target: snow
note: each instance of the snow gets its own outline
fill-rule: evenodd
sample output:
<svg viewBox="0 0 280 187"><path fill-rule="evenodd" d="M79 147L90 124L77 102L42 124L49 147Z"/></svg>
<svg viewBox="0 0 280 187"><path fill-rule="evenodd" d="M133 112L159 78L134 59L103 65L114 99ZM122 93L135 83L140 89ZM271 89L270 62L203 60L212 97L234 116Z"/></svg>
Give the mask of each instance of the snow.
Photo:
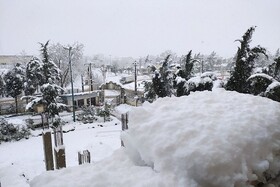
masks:
<svg viewBox="0 0 280 187"><path fill-rule="evenodd" d="M62 119L66 121L67 125L63 126L63 131L74 130L63 134L66 154L66 167L78 166L78 152L84 150L89 150L91 154L92 163L94 163L110 156L114 151L120 147L120 134L121 126L119 120L113 117L113 121L104 123L99 123L83 124L79 122L71 122L72 118L70 113L63 112L62 115ZM9 186L14 187L28 187L31 180L36 176L42 174L45 170L42 136L36 136L42 133L42 130L31 131L34 137L31 137L27 140L22 140L15 142L0 143L0 182L3 187ZM16 117L6 118L9 123L19 124L23 125L25 120L32 116L18 116Z"/></svg>
<svg viewBox="0 0 280 187"><path fill-rule="evenodd" d="M105 94L105 97L115 97L120 95L120 91L112 90L106 90L108 89L104 90Z"/></svg>
<svg viewBox="0 0 280 187"><path fill-rule="evenodd" d="M249 186L255 180L266 182L264 174L274 177L279 173L280 163L279 153L280 145L279 137L280 133L280 104L266 98L226 91L222 89L215 89L215 91L193 92L189 96L165 98L160 98L152 104L146 103L141 107L133 109L129 115L129 129L121 134L126 148L120 148L109 157L95 164L89 164L77 167L70 167L58 171L46 172L34 178L31 182L31 187L60 186L107 186L121 187L132 186L173 186L204 187L213 186L218 187ZM280 185L272 180L276 187Z"/></svg>
<svg viewBox="0 0 280 187"><path fill-rule="evenodd" d="M268 92L276 87L279 87L280 85L280 83L276 81L273 82L268 86L267 91Z"/></svg>
<svg viewBox="0 0 280 187"><path fill-rule="evenodd" d="M252 75L248 78L249 79L247 80L252 79L256 77L263 77L269 80L274 81L276 80L272 79L274 78L264 73L257 73Z"/></svg>
<svg viewBox="0 0 280 187"><path fill-rule="evenodd" d="M190 78L187 82L187 84L194 84L197 88L199 85L200 84L205 84L207 82L211 83L212 81L212 79L208 77L203 77L203 78L199 76L194 77Z"/></svg>

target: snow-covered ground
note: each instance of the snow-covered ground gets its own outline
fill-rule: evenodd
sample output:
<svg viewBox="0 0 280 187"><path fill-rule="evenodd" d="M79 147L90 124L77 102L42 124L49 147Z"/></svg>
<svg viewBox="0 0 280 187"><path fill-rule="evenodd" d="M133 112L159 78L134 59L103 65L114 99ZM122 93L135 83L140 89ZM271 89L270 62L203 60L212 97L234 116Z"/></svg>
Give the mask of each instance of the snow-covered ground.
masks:
<svg viewBox="0 0 280 187"><path fill-rule="evenodd" d="M256 185L261 182L272 186L279 186L280 158L279 154L280 148L280 104L266 98L226 91L222 89L217 89L212 92L205 91L192 93L188 96L167 98L162 98L151 104L147 103L131 111L129 117L129 129L121 134L126 148L120 148L109 157L97 163L80 166L70 167L58 171L46 172L34 178L31 182L31 187L60 186L75 187L79 186L122 187L140 187L144 186L169 187L242 187ZM124 111L124 107L118 110Z"/></svg>
<svg viewBox="0 0 280 187"><path fill-rule="evenodd" d="M90 150L92 161L94 163L103 159L111 155L115 150L119 148L121 144L120 139L120 134L121 126L119 121L115 117L112 122L101 123L83 124L79 122L72 122L72 116L66 113L62 113L62 117L64 121L68 122L63 128L63 130L67 131L71 129L76 129L64 134L64 142L66 149L66 163L67 167L78 166L78 152L84 150ZM39 134L43 131L41 130L36 130L31 133L35 136L23 141L4 143L0 144L0 182L3 187L22 187L29 186L29 182L36 176L42 174L45 170L43 150L43 144L41 136L35 137ZM29 118L36 118L39 116L16 116L18 117L6 118L8 122L20 125L24 124L25 119Z"/></svg>
<svg viewBox="0 0 280 187"><path fill-rule="evenodd" d="M280 149L280 104L265 98L225 91L217 88L212 92L195 92L188 96L167 98L161 98L152 104L146 103L141 107L136 108L126 105L122 105L115 108L117 114L129 112L129 130L121 134L126 147L120 149L120 122L115 118L112 122L102 123L83 124L79 122L73 123L71 116L66 112L61 114L67 123L63 128L65 130L76 129L64 134L64 141L66 148L66 169L45 172L42 140L41 136L15 142L4 143L0 144L0 181L2 186L15 186L22 187L30 185L34 187L55 186L142 186L179 186L202 187L215 186L219 187L244 186L249 186L261 181L270 183L279 186L279 179L275 179L280 170L280 158L278 153ZM78 166L78 151L90 150L92 157L92 163ZM18 117L5 118L11 123L22 125L29 116L16 116ZM40 134L41 130L33 131L34 136Z"/></svg>

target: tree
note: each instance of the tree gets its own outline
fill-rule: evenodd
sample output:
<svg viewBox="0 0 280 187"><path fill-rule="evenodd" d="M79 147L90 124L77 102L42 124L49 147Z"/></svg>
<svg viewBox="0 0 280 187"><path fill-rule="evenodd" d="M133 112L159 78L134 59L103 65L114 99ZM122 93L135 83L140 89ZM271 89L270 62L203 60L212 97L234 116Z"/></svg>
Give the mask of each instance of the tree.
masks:
<svg viewBox="0 0 280 187"><path fill-rule="evenodd" d="M273 77L274 78L278 81L280 81L280 56L277 56L279 57L274 59L275 63L275 67Z"/></svg>
<svg viewBox="0 0 280 187"><path fill-rule="evenodd" d="M156 94L154 89L153 82L151 82L145 81L144 86L144 99L149 102L152 103L156 98Z"/></svg>
<svg viewBox="0 0 280 187"><path fill-rule="evenodd" d="M12 97L15 99L16 109L16 113L18 113L18 96L22 93L24 86L24 71L22 66L18 63L17 63L12 70L11 70L4 76L4 80L6 84L6 93L7 95Z"/></svg>
<svg viewBox="0 0 280 187"><path fill-rule="evenodd" d="M190 50L188 54L187 53L184 66L183 77L181 78L186 78L184 79L188 80L192 77L193 73L194 60L193 60L191 56L192 50Z"/></svg>
<svg viewBox="0 0 280 187"><path fill-rule="evenodd" d="M155 93L158 97L165 97L167 96L164 88L164 83L161 81L161 77L159 72L157 71L156 70L154 76L152 80L153 89Z"/></svg>
<svg viewBox="0 0 280 187"><path fill-rule="evenodd" d="M55 43L57 44L53 44L48 48L50 60L54 62L58 67L61 71L60 78L60 86L63 87L67 86L70 82L69 65L69 52L65 49L63 45L59 43ZM68 49L70 46L72 47L71 54L71 61L73 69L73 76L75 77L81 72L78 70L84 69L80 62L83 57L83 51L84 45L79 43L74 43L73 45L67 45Z"/></svg>
<svg viewBox="0 0 280 187"><path fill-rule="evenodd" d="M161 81L163 84L161 93L162 97L170 96L172 95L173 81L173 76L170 70L169 69L169 59L171 55L167 55L163 62L162 67L160 69Z"/></svg>
<svg viewBox="0 0 280 187"><path fill-rule="evenodd" d="M2 75L0 75L0 96L3 97L4 97L5 90L5 86L4 81L2 77Z"/></svg>
<svg viewBox="0 0 280 187"><path fill-rule="evenodd" d="M214 71L215 69L215 65L217 61L218 58L216 52L213 51L209 56L208 55L204 64L204 69L207 71Z"/></svg>
<svg viewBox="0 0 280 187"><path fill-rule="evenodd" d="M42 63L42 68L43 76L41 82L41 91L43 95L43 101L46 105L46 111L50 117L54 118L56 114L57 116L58 114L58 109L56 101L56 97L64 90L55 83L60 80L60 70L56 65L56 64L51 61L49 57L48 48L49 41L47 41L45 45L41 43Z"/></svg>
<svg viewBox="0 0 280 187"><path fill-rule="evenodd" d="M274 56L276 58L280 57L280 50L279 47L276 51L276 52Z"/></svg>
<svg viewBox="0 0 280 187"><path fill-rule="evenodd" d="M37 89L39 85L40 81L41 79L42 81L42 76L41 72L42 68L42 64L40 60L38 58L34 57L32 60L27 63L26 68L26 80L24 90L26 96L33 95Z"/></svg>
<svg viewBox="0 0 280 187"><path fill-rule="evenodd" d="M48 51L48 47L49 41L48 41L44 44L40 43L41 47L42 63L42 78L40 84L41 85L48 83L55 83L55 82L60 80L60 70L57 66L53 61L51 61Z"/></svg>
<svg viewBox="0 0 280 187"><path fill-rule="evenodd" d="M226 85L226 89L229 90L233 90L242 93L249 93L248 84L247 85L247 80L250 76L254 67L254 61L261 53L265 55L266 55L266 50L263 48L259 46L255 47L251 49L249 45L251 41L252 35L256 27L252 27L247 30L247 31L243 36L241 40L237 40L240 42L241 46L239 47L237 52L235 66L233 71Z"/></svg>
<svg viewBox="0 0 280 187"><path fill-rule="evenodd" d="M37 105L38 104L44 104L45 106L45 111L52 120L53 124L53 125L57 125L58 122L60 122L60 118L56 116L60 115L59 114L59 108L57 104L56 99L60 93L63 93L63 89L55 83L60 80L60 71L56 64L51 61L49 57L48 48L49 41L48 41L44 44L41 43L41 48L42 58L41 67L34 66L40 70L41 71L36 74L40 75L41 79L39 81L40 89L42 93L42 97L33 98L33 99L29 104L28 106L33 107ZM38 62L33 62L38 65Z"/></svg>

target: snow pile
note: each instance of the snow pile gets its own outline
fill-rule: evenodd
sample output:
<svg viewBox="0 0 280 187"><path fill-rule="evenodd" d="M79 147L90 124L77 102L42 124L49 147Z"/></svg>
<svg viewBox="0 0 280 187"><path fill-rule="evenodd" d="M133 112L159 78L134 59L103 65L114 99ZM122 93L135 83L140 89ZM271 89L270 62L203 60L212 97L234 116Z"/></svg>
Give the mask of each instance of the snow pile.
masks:
<svg viewBox="0 0 280 187"><path fill-rule="evenodd" d="M229 186L245 184L249 181L265 180L263 173L264 171L273 178L280 170L280 162L276 158L276 151L280 150L280 143L279 139L280 133L280 104L263 98L223 91L224 90L218 90L214 92L201 92L193 93L189 96L183 99L179 98L163 99L158 100L152 105L147 105L132 112L130 115L135 117L130 120L130 129L124 136L125 143L129 153L135 162L140 164L150 166L158 173L167 172L173 173L181 186Z"/></svg>
<svg viewBox="0 0 280 187"><path fill-rule="evenodd" d="M275 179L280 169L280 159L277 153L280 149L280 104L265 98L217 89L213 92L195 92L183 97L162 98L151 104L145 104L141 107L137 108L130 113L129 130L123 133L122 137L126 148L118 150L109 158L94 165L86 165L81 167L69 168L59 171L49 172L37 177L31 182L31 186L130 186L158 186L219 187L248 186L257 184L261 182L279 185Z"/></svg>

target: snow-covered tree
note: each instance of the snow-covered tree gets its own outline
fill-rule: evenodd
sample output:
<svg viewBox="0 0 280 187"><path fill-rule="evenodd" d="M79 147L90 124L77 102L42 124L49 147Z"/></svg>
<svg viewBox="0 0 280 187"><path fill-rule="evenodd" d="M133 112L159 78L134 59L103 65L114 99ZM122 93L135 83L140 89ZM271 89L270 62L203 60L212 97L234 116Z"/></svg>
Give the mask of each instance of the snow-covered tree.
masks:
<svg viewBox="0 0 280 187"><path fill-rule="evenodd" d="M274 74L273 72L273 77L280 82L280 56L277 56L279 57L274 59L275 63Z"/></svg>
<svg viewBox="0 0 280 187"><path fill-rule="evenodd" d="M182 78L181 76L177 76L175 79L176 87L176 96L178 97L182 96L186 94L186 89L185 84L186 86L186 79Z"/></svg>
<svg viewBox="0 0 280 187"><path fill-rule="evenodd" d="M154 89L153 82L151 82L145 81L144 86L145 90L144 91L144 99L149 102L152 103L155 99L156 101L156 96L157 96Z"/></svg>
<svg viewBox="0 0 280 187"><path fill-rule="evenodd" d="M54 116L59 115L59 106L57 104L56 100L57 96L64 90L61 87L55 84L50 84L48 83L41 86L41 91L43 94L43 98L42 102L46 104L46 111L49 115L51 117L56 117Z"/></svg>
<svg viewBox="0 0 280 187"><path fill-rule="evenodd" d="M60 86L63 87L67 86L70 82L69 62L69 51L65 49L65 48L62 44L58 43L54 44L53 44L48 47L49 55L50 60L54 62L58 67L61 71L60 78ZM81 66L81 62L83 57L83 53L84 45L79 43L75 43L72 45L67 45L67 47L71 47L72 48L71 53L71 61L73 73L73 77L77 77L80 72L79 70L82 70L86 67Z"/></svg>
<svg viewBox="0 0 280 187"><path fill-rule="evenodd" d="M24 78L25 80L24 73L24 68L18 63L17 63L12 70L11 70L7 72L9 73L5 74L4 79L6 87L5 86L6 93L7 95L12 97L15 99L16 109L16 113L18 113L18 96L22 93L24 86Z"/></svg>
<svg viewBox="0 0 280 187"><path fill-rule="evenodd" d="M263 48L259 46L250 49L250 45L249 45L251 41L252 35L256 27L252 27L247 30L247 31L243 36L241 40L237 40L241 43L241 46L239 47L237 52L235 66L233 71L226 85L226 89L229 90L233 90L242 93L247 93L249 92L248 87L247 80L250 76L254 67L254 61L261 53L265 55L266 55L266 50Z"/></svg>
<svg viewBox="0 0 280 187"><path fill-rule="evenodd" d="M49 41L45 43L47 44L41 44L41 48L42 56L41 66L38 65L40 64L36 58L36 61L33 61L36 65L33 67L39 71L36 75L37 76L41 76L41 79L39 81L40 88L42 95L42 97L37 98L33 98L33 99L28 105L29 109L37 105L38 104L44 104L45 106L45 111L51 119L52 123L56 123L61 120L56 116L59 115L59 108L56 100L59 94L63 92L62 88L55 83L60 80L60 71L56 64L51 61L49 57L48 49L48 45Z"/></svg>
<svg viewBox="0 0 280 187"><path fill-rule="evenodd" d="M42 81L42 73L41 75L42 68L42 64L40 60L38 58L34 57L32 60L27 63L26 68L26 80L24 90L26 96L33 95L38 87L40 82L41 79Z"/></svg>
<svg viewBox="0 0 280 187"><path fill-rule="evenodd" d="M165 91L164 84L161 80L161 76L159 72L157 71L155 71L155 73L152 79L152 83L154 92L155 92L158 97L165 97L167 96Z"/></svg>
<svg viewBox="0 0 280 187"><path fill-rule="evenodd" d="M280 57L280 49L278 48L275 53L274 58L276 58Z"/></svg>
<svg viewBox="0 0 280 187"><path fill-rule="evenodd" d="M192 51L191 49L187 55L186 55L184 67L183 76L182 78L185 78L186 80L190 79L193 75L193 71L194 61L191 56Z"/></svg>
<svg viewBox="0 0 280 187"><path fill-rule="evenodd" d="M3 97L4 97L5 90L5 86L4 81L2 77L2 75L0 75L0 96Z"/></svg>
<svg viewBox="0 0 280 187"><path fill-rule="evenodd" d="M169 60L171 55L167 55L163 62L163 63L160 69L160 75L161 81L163 84L161 93L162 95L162 97L171 96L173 92L172 90L173 86L173 75L170 70L169 67Z"/></svg>
<svg viewBox="0 0 280 187"><path fill-rule="evenodd" d="M57 66L53 61L51 61L48 51L48 47L49 41L48 41L44 44L40 43L41 45L41 51L40 49L42 56L42 78L40 84L41 85L48 83L55 83L55 82L60 80L60 70Z"/></svg>

